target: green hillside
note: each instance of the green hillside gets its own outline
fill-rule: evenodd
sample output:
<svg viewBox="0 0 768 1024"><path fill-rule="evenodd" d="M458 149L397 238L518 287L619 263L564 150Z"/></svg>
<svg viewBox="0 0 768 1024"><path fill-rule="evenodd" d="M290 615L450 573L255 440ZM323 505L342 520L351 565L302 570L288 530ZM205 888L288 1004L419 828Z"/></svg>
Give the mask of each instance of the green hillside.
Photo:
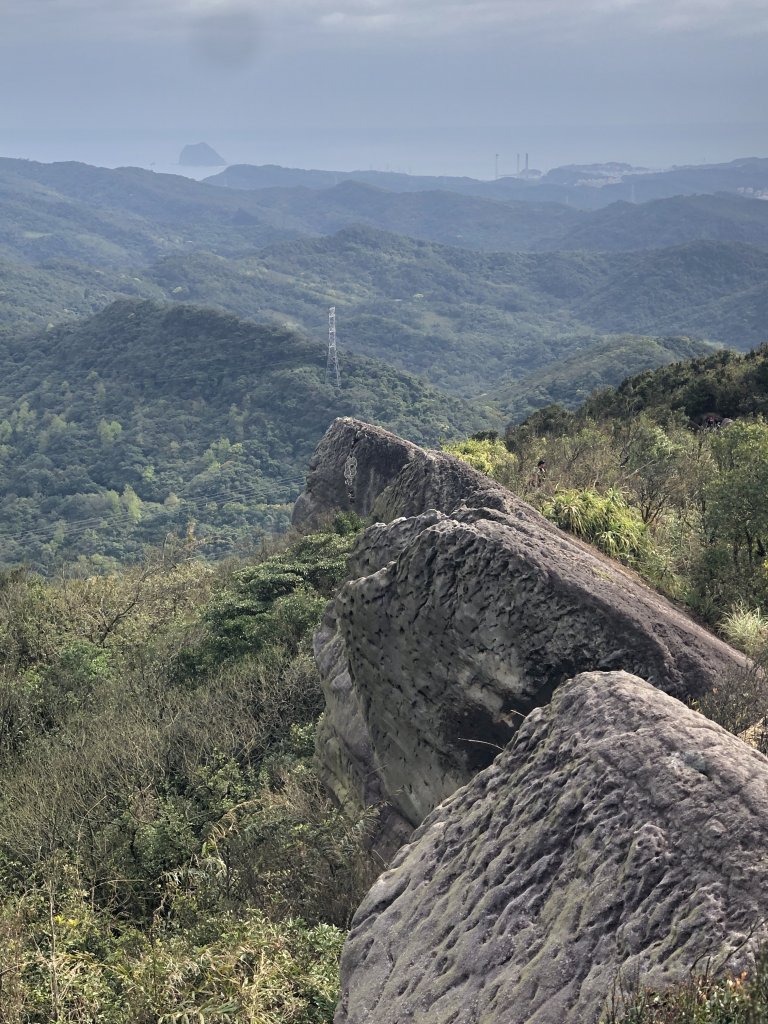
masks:
<svg viewBox="0 0 768 1024"><path fill-rule="evenodd" d="M478 394L508 377L518 397L541 374L563 375L564 367L575 359L589 366L596 386L618 383L627 372L682 357L676 348L667 351L667 342L637 338L629 364L622 361L628 346L625 306L630 303L642 313L643 329L649 336L669 321L673 325L665 334L683 334L686 316L693 316L688 297L704 306L704 296L719 287L721 296L730 286L734 310L745 286L756 288L768 269L768 253L735 246L731 268L721 277L719 265L698 258L699 247L691 247L687 272L685 252L643 254L644 258L590 254L482 254L353 227L332 237L280 243L245 261L226 261L203 255L167 258L151 270L152 283L162 286L168 299L176 294L193 303L217 302L244 315L295 321L314 332L322 332L324 306L336 304L342 345L422 375L438 386L467 395ZM712 326L726 329L699 332L737 345L762 336L759 318L745 331L743 309L730 319L718 308ZM576 405L585 395L580 383L569 397L561 390L558 398ZM675 284L667 296L659 293L658 278L663 273ZM705 352L707 347L699 343L682 354L687 357ZM516 417L516 401L503 407ZM632 265L639 264L636 276L628 281ZM599 370L605 356L605 374Z"/></svg>
<svg viewBox="0 0 768 1024"><path fill-rule="evenodd" d="M768 203L736 194L681 196L638 203L619 201L590 213L557 203L475 198L448 191L394 192L350 180L327 189L274 189L258 191L256 198L262 219L277 228L288 228L299 234L330 234L352 225L366 226L412 237L486 252L545 251L632 251L663 248L702 240L739 242L768 246Z"/></svg>
<svg viewBox="0 0 768 1024"><path fill-rule="evenodd" d="M488 393L502 408L509 410L513 421L522 421L539 409L554 405L575 409L589 399L592 394L620 384L630 375L700 356L710 348L686 337L670 337L658 338L633 335L614 335L601 339L586 338L582 349L574 344L567 356L550 365L519 378L506 380Z"/></svg>
<svg viewBox="0 0 768 1024"><path fill-rule="evenodd" d="M118 297L164 298L164 289L127 271L113 269L104 270L97 267L63 260L47 260L35 266L23 261L0 257L0 337L17 335L26 331L36 331L94 314L102 310Z"/></svg>
<svg viewBox="0 0 768 1024"><path fill-rule="evenodd" d="M559 237L557 247L568 250L627 251L664 248L699 241L741 242L761 246L768 246L768 202L739 195L720 193L715 195L678 196L639 203L618 201L580 218L579 222Z"/></svg>
<svg viewBox="0 0 768 1024"><path fill-rule="evenodd" d="M471 338L482 347L487 336L506 349L523 348L522 365L536 359L537 345L568 332L618 332L697 335L744 349L765 340L766 330L752 314L768 278L768 250L736 243L699 242L668 249L638 253L478 253L361 228L350 228L332 237L291 241L269 246L249 259L225 262L208 256L172 257L153 266L146 281L163 286L170 298L175 287L187 301L216 301L212 281L221 294L220 302L243 314L266 313L314 324L318 305L333 301L351 315L372 314L437 337ZM349 342L361 345L356 321Z"/></svg>
<svg viewBox="0 0 768 1024"><path fill-rule="evenodd" d="M349 226L366 226L412 237L483 251L509 251L558 248L570 229L579 225L586 215L564 205L550 202L526 203L468 196L445 190L437 190L402 193L351 180L335 186L320 190L303 188L262 190L252 195L259 206L260 215L265 222L306 235L331 234Z"/></svg>
<svg viewBox="0 0 768 1024"><path fill-rule="evenodd" d="M273 227L260 220L252 194L227 192L180 176L159 174L135 168L105 169L78 163L43 164L32 161L0 159L0 256L12 257L32 263L63 259L107 269L132 267L153 260L165 253L202 247L228 254L239 254L279 238L289 237L291 232Z"/></svg>
<svg viewBox="0 0 768 1024"><path fill-rule="evenodd" d="M79 554L110 559L134 558L146 543L161 543L166 534L194 530L206 553L218 555L257 543L262 530L285 529L313 449L335 415L352 415L380 424L423 444L499 425L498 413L440 394L412 376L365 357L344 354L340 391L325 383L325 349L286 328L248 323L219 313L183 306L168 309L149 303L121 301L87 321L0 344L0 452L0 490L4 504L4 521L0 530L0 562L28 561L47 568Z"/></svg>
<svg viewBox="0 0 768 1024"><path fill-rule="evenodd" d="M616 389L608 389L587 401L582 409L583 415L626 419L643 412L663 423L680 414L695 424L710 412L732 419L755 416L768 416L768 345L744 354L725 351L713 355L647 371L627 378Z"/></svg>
<svg viewBox="0 0 768 1024"><path fill-rule="evenodd" d="M0 208L0 337L92 316L114 299L133 297L211 307L246 318L301 327L322 346L327 306L337 305L342 349L385 361L403 371L422 375L433 385L468 399L492 390L503 400L506 415L516 418L553 399L574 407L591 388L615 384L627 373L679 358L679 348L665 339L685 336L744 349L766 340L768 249L726 238L759 239L768 228L768 204L733 196L697 196L640 205L616 204L591 215L546 203L510 205L446 191L395 193L352 180L322 191L298 188L242 192L133 169L110 171L77 164L50 165L0 160L0 184L5 202ZM559 231L582 251L484 252L484 244L552 244ZM687 235L702 237L673 247L640 251L587 251L587 246L629 247ZM455 239L456 246L379 230L375 223L394 223L398 230ZM350 225L332 236L313 237L341 222ZM684 350L686 357L706 352L701 346Z"/></svg>
<svg viewBox="0 0 768 1024"><path fill-rule="evenodd" d="M76 163L42 164L0 158L0 255L31 261L63 259L112 267L145 262L167 253L203 249L223 255L241 255L279 238L333 233L355 224L480 251L567 250L614 251L660 248L700 240L734 241L768 246L768 210L764 202L733 194L682 196L635 204L620 200L592 213L546 199L519 201L505 194L469 195L435 184L428 190L404 191L350 178L318 188L294 187L247 189L220 188L181 177L128 168L109 170Z"/></svg>

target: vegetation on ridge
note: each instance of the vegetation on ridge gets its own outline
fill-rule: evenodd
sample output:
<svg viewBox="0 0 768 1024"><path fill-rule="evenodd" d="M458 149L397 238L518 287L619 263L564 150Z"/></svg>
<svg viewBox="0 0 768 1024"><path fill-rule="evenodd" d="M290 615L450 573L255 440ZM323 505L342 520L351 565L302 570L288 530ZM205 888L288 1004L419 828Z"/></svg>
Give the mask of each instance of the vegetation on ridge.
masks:
<svg viewBox="0 0 768 1024"><path fill-rule="evenodd" d="M379 423L423 444L499 423L492 411L436 392L416 378L364 357L343 354L341 389L325 383L325 349L286 328L248 323L213 311L126 301L113 305L92 320L0 345L3 393L0 397L0 493L4 502L4 521L0 531L0 565L24 561L50 571L57 564L81 556L106 567L140 556L145 544L160 544L167 535L194 532L210 556L247 551L262 534L286 529L312 450L335 416L352 415Z"/></svg>
<svg viewBox="0 0 768 1024"><path fill-rule="evenodd" d="M323 703L308 641L323 607L345 573L345 557L358 525L352 518L339 517L327 532L302 538L281 552L213 569L183 549L159 554L135 569L100 577L67 576L48 582L19 570L0 576L0 715L0 1018L6 1024L82 1023L135 1024L248 1021L264 1024L330 1024L336 999L338 957L344 929L377 868L362 848L370 819L349 820L333 807L318 784L312 761L314 725Z"/></svg>

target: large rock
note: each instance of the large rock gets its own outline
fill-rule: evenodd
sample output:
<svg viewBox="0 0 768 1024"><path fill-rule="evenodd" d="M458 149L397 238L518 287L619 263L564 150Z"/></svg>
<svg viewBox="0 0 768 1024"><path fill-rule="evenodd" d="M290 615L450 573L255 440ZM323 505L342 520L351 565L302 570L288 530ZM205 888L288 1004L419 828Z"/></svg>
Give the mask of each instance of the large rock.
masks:
<svg viewBox="0 0 768 1024"><path fill-rule="evenodd" d="M425 450L385 430L348 417L335 420L320 442L310 461L305 490L294 505L293 525L304 530L318 525L334 510L353 511L364 517L371 516L387 521L397 517L417 515L429 508L449 512L462 503L502 510L515 507L529 508L503 488L455 457L439 452Z"/></svg>
<svg viewBox="0 0 768 1024"><path fill-rule="evenodd" d="M494 764L439 806L426 820L373 887L356 914L342 958L342 997L335 1020L342 1024L595 1024L610 994L639 977L648 985L663 986L709 963L743 965L768 921L768 758L644 681L622 672L583 674L559 688L550 705L532 712Z"/></svg>
<svg viewBox="0 0 768 1024"><path fill-rule="evenodd" d="M182 166L201 167L209 167L222 166L226 165L226 161L209 145L204 142L194 144L190 144L183 147L179 157L179 163Z"/></svg>
<svg viewBox="0 0 768 1024"><path fill-rule="evenodd" d="M490 763L531 709L547 703L561 682L581 671L623 669L682 699L697 697L745 666L743 658L641 583L634 574L553 527L531 507L454 458L422 450L387 433L352 420L337 420L319 446L296 518L305 523L328 513L335 503L397 520L372 526L363 535L350 561L351 582L342 588L314 641L328 709L317 737L320 776L342 805L352 808L385 803L389 809L376 843L387 857L436 805Z"/></svg>

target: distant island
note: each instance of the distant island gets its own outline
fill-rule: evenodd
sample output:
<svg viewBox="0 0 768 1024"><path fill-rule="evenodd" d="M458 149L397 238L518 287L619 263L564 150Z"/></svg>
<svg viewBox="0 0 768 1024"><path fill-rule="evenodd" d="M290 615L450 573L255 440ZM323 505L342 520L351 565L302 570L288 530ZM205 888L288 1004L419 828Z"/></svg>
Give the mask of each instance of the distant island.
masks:
<svg viewBox="0 0 768 1024"><path fill-rule="evenodd" d="M204 142L187 145L183 148L179 157L179 164L183 166L208 167L221 166L225 166L227 163L211 146Z"/></svg>

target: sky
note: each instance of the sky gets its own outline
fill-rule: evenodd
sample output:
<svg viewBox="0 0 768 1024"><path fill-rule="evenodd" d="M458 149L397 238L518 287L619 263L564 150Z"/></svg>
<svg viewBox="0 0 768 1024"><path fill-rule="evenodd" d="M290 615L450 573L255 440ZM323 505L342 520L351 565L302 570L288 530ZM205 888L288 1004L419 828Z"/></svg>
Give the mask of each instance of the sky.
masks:
<svg viewBox="0 0 768 1024"><path fill-rule="evenodd" d="M206 141L228 161L348 170L370 168L428 174L467 174L482 178L513 172L528 152L531 167L616 160L652 167L768 155L768 0L247 0L0 0L0 155L44 160L73 159L110 166L129 164L172 171L184 144Z"/></svg>

